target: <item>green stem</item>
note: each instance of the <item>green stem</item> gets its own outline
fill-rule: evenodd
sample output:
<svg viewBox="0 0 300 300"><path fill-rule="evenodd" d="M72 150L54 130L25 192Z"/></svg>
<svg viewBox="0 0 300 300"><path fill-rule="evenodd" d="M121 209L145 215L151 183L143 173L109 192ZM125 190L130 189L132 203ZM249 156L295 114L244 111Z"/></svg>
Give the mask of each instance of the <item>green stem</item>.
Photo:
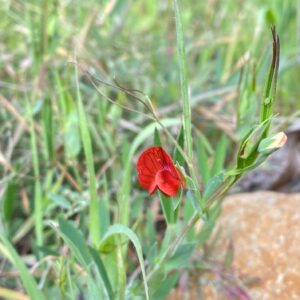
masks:
<svg viewBox="0 0 300 300"><path fill-rule="evenodd" d="M193 156L192 145L192 141L191 118L191 112L189 96L188 91L187 72L186 68L185 51L182 25L179 8L177 0L174 0L174 6L176 26L177 42L178 55L179 61L180 77L181 87L181 91L183 102L183 123L186 141L188 156L191 162Z"/></svg>
<svg viewBox="0 0 300 300"><path fill-rule="evenodd" d="M42 220L43 216L42 197L42 191L40 179L40 171L38 154L35 129L34 128L33 113L31 109L31 104L26 97L27 114L28 112L30 127L31 145L33 166L35 179L34 190L34 218L35 232L37 241L37 245L41 246L43 243L43 227Z"/></svg>
<svg viewBox="0 0 300 300"><path fill-rule="evenodd" d="M178 56L180 75L181 90L183 105L183 124L184 134L186 142L187 152L187 162L194 185L194 189L196 194L197 199L199 199L201 209L204 210L205 204L201 196L198 185L197 175L193 166L193 155L192 132L191 107L188 90L188 84L187 75L186 62L184 42L183 31L178 2L177 0L174 0L174 6L176 26L177 46L178 52Z"/></svg>

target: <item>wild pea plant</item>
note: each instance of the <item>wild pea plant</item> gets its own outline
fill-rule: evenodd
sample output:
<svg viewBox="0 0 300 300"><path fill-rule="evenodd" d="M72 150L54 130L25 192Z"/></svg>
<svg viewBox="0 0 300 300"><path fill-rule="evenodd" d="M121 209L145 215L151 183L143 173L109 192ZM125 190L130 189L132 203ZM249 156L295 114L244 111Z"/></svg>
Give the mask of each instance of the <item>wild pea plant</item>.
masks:
<svg viewBox="0 0 300 300"><path fill-rule="evenodd" d="M222 170L222 161L226 152L226 140L222 138L216 151L212 166L208 165L208 153L205 138L193 129L191 114L191 103L189 93L182 23L177 0L174 0L182 107L182 121L175 118L160 119L151 100L140 92L124 88L117 84L109 87L118 89L125 95L142 103L146 109L146 116L153 121L137 135L131 144L126 146L122 158L122 178L115 193L116 203L112 204L109 196L106 177L97 178L94 161L91 133L82 98L77 63L75 67L77 92L76 109L79 122L79 129L88 176L88 231L79 230L82 214L79 222L70 221L67 214L56 221L50 220L43 222L43 211L36 130L28 98L27 103L28 126L31 134L32 153L36 180L34 192L35 198L34 215L31 221L34 225L36 240L36 254L40 259L39 264L46 264L48 260L56 261L51 273L55 280L54 286L47 282L47 274L40 283L40 288L13 246L6 234L1 234L1 251L17 269L25 289L31 299L47 299L59 294L65 299L75 299L80 295L87 299L164 299L178 282L180 270L190 268L189 260L194 252L208 241L221 210L221 205L225 194L244 173L260 165L271 153L279 148L285 143L286 137L284 133L270 134L271 123L274 116L272 109L276 94L276 86L279 63L280 47L279 39L272 27L273 47L273 55L261 102L259 121L255 124L247 122L247 99L240 100L237 119L237 127L243 129L236 156L236 163L227 171ZM141 207L144 200L147 196L138 185L137 189L141 194L138 205L132 201L135 179L140 176L145 166L149 169L143 174L150 177L141 182L142 186L148 190L152 198L158 196L166 225L162 239L158 240L153 215L149 208L143 213ZM55 249L45 251L43 236L45 230L50 234L56 232L55 238L61 238L64 244L64 252L60 253ZM117 102L109 98L99 87L100 80L85 72L86 76L102 97L125 109L121 101ZM142 156L145 152L144 141L154 138L153 146L160 151L151 158ZM134 161L141 154L143 165L137 174ZM100 200L97 191L100 179L106 193ZM44 110L44 130L49 133L48 123L49 111ZM169 128L173 126L181 127L178 136L174 137ZM140 214L132 224L131 217L137 210ZM63 114L68 114L68 106L61 104ZM150 159L159 159L164 163L158 166ZM161 141L164 133L171 148ZM201 220L203 225L200 230L194 225ZM195 167L195 161L201 161L199 168ZM61 81L54 75L59 87ZM248 95L253 92L254 87L250 87ZM50 149L46 154L51 157ZM51 292L56 286L58 291ZM45 141L50 141L46 134ZM44 288L50 284L49 290ZM51 171L47 174L51 177Z"/></svg>

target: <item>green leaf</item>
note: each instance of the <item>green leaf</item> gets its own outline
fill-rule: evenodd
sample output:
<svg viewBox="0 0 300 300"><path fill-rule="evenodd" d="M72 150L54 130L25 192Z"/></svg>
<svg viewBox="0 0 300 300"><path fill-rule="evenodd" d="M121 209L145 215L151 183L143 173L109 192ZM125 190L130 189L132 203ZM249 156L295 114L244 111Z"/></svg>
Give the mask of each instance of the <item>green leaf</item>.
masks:
<svg viewBox="0 0 300 300"><path fill-rule="evenodd" d="M192 160L193 155L192 148L192 132L191 113L191 109L189 96L188 89L188 84L186 64L185 51L184 39L182 23L181 18L179 5L177 0L173 0L174 6L176 29L176 35L178 55L179 69L180 76L181 90L183 105L183 120L184 134L186 141L187 149L187 153L190 160Z"/></svg>
<svg viewBox="0 0 300 300"><path fill-rule="evenodd" d="M95 300L103 298L103 285L96 284L92 276L91 267L92 258L83 236L80 231L78 231L72 223L62 218L59 218L59 228L55 227L51 224L54 229L58 232L70 249L72 253L85 270L87 275L87 287L88 299Z"/></svg>
<svg viewBox="0 0 300 300"><path fill-rule="evenodd" d="M176 223L178 218L180 206L181 201L182 203L183 195L183 191L184 190L180 189L179 195L175 196L177 197L173 197L171 198L174 214L174 223Z"/></svg>
<svg viewBox="0 0 300 300"><path fill-rule="evenodd" d="M31 146L32 160L33 167L35 179L34 186L34 220L36 240L38 246L43 245L43 205L42 188L40 178L40 162L39 153L37 145L37 138L34 123L32 108L30 101L26 97L26 110L28 115L30 127Z"/></svg>
<svg viewBox="0 0 300 300"><path fill-rule="evenodd" d="M45 145L46 152L46 156L49 160L53 160L54 154L54 142L53 144L54 138L53 130L52 109L51 102L50 98L48 98L43 102L42 113L43 132Z"/></svg>
<svg viewBox="0 0 300 300"><path fill-rule="evenodd" d="M66 150L66 154L67 158L73 158L77 156L80 152L81 151L80 134L78 126L78 120L77 116L76 111L72 111L67 115L64 123L65 127L64 132L64 145Z"/></svg>
<svg viewBox="0 0 300 300"><path fill-rule="evenodd" d="M99 242L101 237L100 219L99 208L99 200L97 194L95 173L94 164L92 144L91 138L88 126L88 122L83 103L80 91L78 79L78 70L75 66L77 97L77 107L79 122L79 126L83 145L85 156L86 163L88 171L89 183L90 202L89 209L89 229L91 236L92 241L96 246Z"/></svg>
<svg viewBox="0 0 300 300"><path fill-rule="evenodd" d="M87 246L82 234L75 227L72 223L62 218L59 218L59 227L61 235L64 240L74 255L86 270L87 269L91 261L91 257Z"/></svg>
<svg viewBox="0 0 300 300"><path fill-rule="evenodd" d="M202 227L200 232L197 238L198 245L203 245L210 237L211 233L212 233L215 226L215 223L217 219L221 212L221 206L217 203L209 208L208 215L208 220L206 220Z"/></svg>
<svg viewBox="0 0 300 300"><path fill-rule="evenodd" d="M155 292L151 298L151 299L160 300L164 300L169 294L171 290L175 285L177 282L179 278L179 274L177 273L170 275L161 282L160 283L158 288Z"/></svg>
<svg viewBox="0 0 300 300"><path fill-rule="evenodd" d="M158 258L164 255L177 233L178 232L179 224L172 224L168 226L167 227L165 231L163 239L160 245Z"/></svg>
<svg viewBox="0 0 300 300"><path fill-rule="evenodd" d="M171 198L165 196L163 193L159 192L159 196L163 212L164 217L168 225L169 224L173 224L174 222L174 211L173 202L171 199Z"/></svg>
<svg viewBox="0 0 300 300"><path fill-rule="evenodd" d="M53 193L51 193L47 195L50 200L52 201L55 206L58 206L64 209L71 209L72 207L70 202L63 196L59 194Z"/></svg>
<svg viewBox="0 0 300 300"><path fill-rule="evenodd" d="M188 191L186 195L187 201L191 203L193 207L193 214L196 210L200 216L202 212L199 201L196 200L198 199L196 199L191 191Z"/></svg>
<svg viewBox="0 0 300 300"><path fill-rule="evenodd" d="M220 172L220 173L211 178L207 184L205 189L203 197L205 200L206 201L223 183L225 178L225 174L224 172Z"/></svg>
<svg viewBox="0 0 300 300"><path fill-rule="evenodd" d="M157 127L155 127L154 134L154 145L157 146L161 146L161 142L159 134Z"/></svg>
<svg viewBox="0 0 300 300"><path fill-rule="evenodd" d="M2 202L3 208L3 218L5 222L9 223L9 222L11 219L13 211L14 211L15 205L17 198L17 186L16 182L14 178L12 178L8 183L6 187L5 192L3 196L3 204Z"/></svg>
<svg viewBox="0 0 300 300"><path fill-rule="evenodd" d="M178 269L187 268L189 265L189 259L194 250L196 246L196 243L186 243L181 245L180 245L174 254L170 259L166 261L165 266L166 273L167 272L169 272L173 270Z"/></svg>
<svg viewBox="0 0 300 300"><path fill-rule="evenodd" d="M106 271L105 267L99 254L94 248L90 247L89 249L95 263L103 281L104 285L106 288L109 298L109 299L113 300L114 299L114 295L111 284Z"/></svg>
<svg viewBox="0 0 300 300"><path fill-rule="evenodd" d="M156 242L157 237L156 234L155 223L153 215L153 211L149 209L146 213L146 221L147 237L146 241L147 249L150 249Z"/></svg>
<svg viewBox="0 0 300 300"><path fill-rule="evenodd" d="M216 153L215 151L214 161L211 172L211 176L213 176L223 170L225 161L227 148L228 142L227 136L224 134L222 134L221 138L217 146Z"/></svg>
<svg viewBox="0 0 300 300"><path fill-rule="evenodd" d="M203 141L202 140L200 136L196 144L197 157L199 173L200 173L204 187L205 187L210 177L210 170L208 162L209 160L208 156L206 152Z"/></svg>
<svg viewBox="0 0 300 300"><path fill-rule="evenodd" d="M128 140L125 140L122 144L121 152L122 164L123 165L125 166L127 162L129 153L130 151L130 144Z"/></svg>
<svg viewBox="0 0 300 300"><path fill-rule="evenodd" d="M19 274L25 289L29 296L31 300L44 300L45 298L40 289L39 289L35 280L27 268L22 259L18 254L13 246L6 237L2 234L0 234L0 240L1 240L3 244L1 245L0 243L0 251L3 255L9 259L11 263L15 266L18 271Z"/></svg>
<svg viewBox="0 0 300 300"><path fill-rule="evenodd" d="M123 235L127 236L133 244L136 250L141 269L142 273L146 299L149 300L148 287L146 277L145 266L144 262L142 249L141 244L138 238L134 232L129 228L121 224L115 224L108 228L108 230L105 235L101 241L100 246L101 248L101 244L106 242L107 239L115 235Z"/></svg>
<svg viewBox="0 0 300 300"><path fill-rule="evenodd" d="M57 90L59 107L59 112L61 115L61 125L63 132L65 153L66 153L67 158L71 158L76 157L79 153L81 149L80 134L78 123L78 116L76 111L76 107L71 95L68 90L64 88L60 76L57 72L54 72L55 85Z"/></svg>
<svg viewBox="0 0 300 300"><path fill-rule="evenodd" d="M195 210L194 205L192 202L193 200L188 198L188 197L192 197L187 195L187 199L188 200L184 201L184 210L183 215L184 219L184 223L187 224L194 214ZM189 241L193 241L195 236L195 227L191 228L187 234L187 240Z"/></svg>
<svg viewBox="0 0 300 300"><path fill-rule="evenodd" d="M175 147L173 156L174 160L174 161L179 163L179 165L183 166L185 162L185 160L181 153L178 149L179 148ZM182 125L181 127L177 138L177 142L179 146L183 149L184 149L184 130Z"/></svg>
<svg viewBox="0 0 300 300"><path fill-rule="evenodd" d="M101 232L101 236L103 236L110 224L109 211L109 204L105 201L104 200L106 199L101 199L99 205L100 203L100 218Z"/></svg>

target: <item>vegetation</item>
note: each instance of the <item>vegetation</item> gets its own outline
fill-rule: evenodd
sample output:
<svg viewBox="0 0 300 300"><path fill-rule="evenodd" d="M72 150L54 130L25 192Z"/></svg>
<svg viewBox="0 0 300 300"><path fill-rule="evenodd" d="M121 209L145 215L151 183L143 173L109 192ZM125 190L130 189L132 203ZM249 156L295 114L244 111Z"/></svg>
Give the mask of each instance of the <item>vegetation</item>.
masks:
<svg viewBox="0 0 300 300"><path fill-rule="evenodd" d="M243 173L257 166L286 141L282 130L299 115L299 104L296 100L300 92L299 78L300 12L299 1L272 1L263 4L259 1L172 1L132 0L86 1L3 1L1 8L0 123L0 197L1 203L0 246L1 260L0 297L11 299L96 299L164 299L178 282L181 270L210 270L208 259L199 249L211 249L219 235L212 230L220 213L223 196ZM138 183L135 165L140 152L153 144L162 146L182 168L186 187L177 197L168 198L158 192L151 197ZM232 286L236 293L247 295L245 282L237 282ZM223 264L228 268L232 259L230 246ZM196 263L191 264L191 256L196 253Z"/></svg>

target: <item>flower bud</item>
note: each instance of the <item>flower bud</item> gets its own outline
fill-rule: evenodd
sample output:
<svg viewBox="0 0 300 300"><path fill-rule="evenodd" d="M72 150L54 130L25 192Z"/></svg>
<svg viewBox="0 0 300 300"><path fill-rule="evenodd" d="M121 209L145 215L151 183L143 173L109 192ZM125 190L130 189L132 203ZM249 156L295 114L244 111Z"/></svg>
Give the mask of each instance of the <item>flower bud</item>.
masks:
<svg viewBox="0 0 300 300"><path fill-rule="evenodd" d="M258 152L265 154L270 153L280 148L286 143L287 139L287 137L285 133L284 132L280 132L272 136L266 138L261 141L258 147Z"/></svg>

